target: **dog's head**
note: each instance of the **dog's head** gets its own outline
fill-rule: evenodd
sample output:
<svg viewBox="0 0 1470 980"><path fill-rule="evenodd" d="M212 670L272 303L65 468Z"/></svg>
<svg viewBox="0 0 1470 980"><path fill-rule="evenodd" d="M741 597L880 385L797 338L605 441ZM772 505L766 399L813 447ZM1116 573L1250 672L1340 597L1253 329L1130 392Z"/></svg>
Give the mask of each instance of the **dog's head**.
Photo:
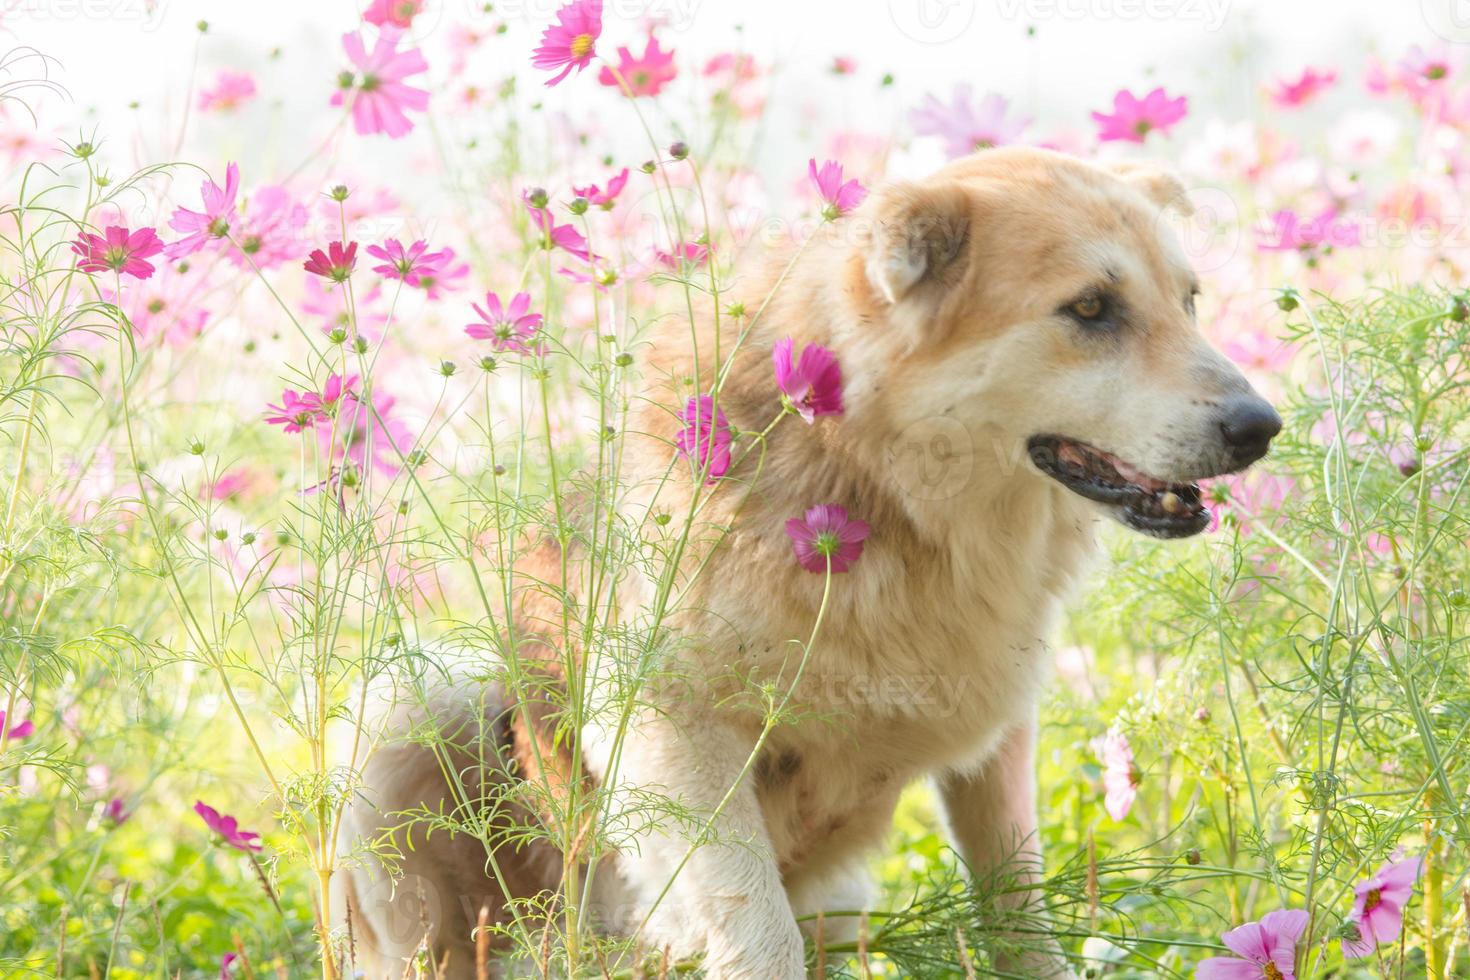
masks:
<svg viewBox="0 0 1470 980"><path fill-rule="evenodd" d="M1194 312L1199 283L1164 214L1169 208L1188 208L1183 189L1174 178L1148 168L1104 168L1043 150L991 150L960 161L925 182L888 187L870 201L851 272L866 320L886 323L894 361L888 374L886 410L900 415L899 424L940 416L964 424L977 440L994 442L997 468L1010 456L1024 479L1040 473L1105 508L1128 527L1163 538L1199 533L1208 521L1195 480L1241 470L1263 456L1281 424L1277 413L1199 333Z"/></svg>

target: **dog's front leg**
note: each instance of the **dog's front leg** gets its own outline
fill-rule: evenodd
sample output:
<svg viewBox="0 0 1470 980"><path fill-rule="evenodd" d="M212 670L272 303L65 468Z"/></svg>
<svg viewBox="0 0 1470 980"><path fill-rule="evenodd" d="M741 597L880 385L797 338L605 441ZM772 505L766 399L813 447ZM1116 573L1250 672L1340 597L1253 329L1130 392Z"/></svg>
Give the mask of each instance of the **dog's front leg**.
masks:
<svg viewBox="0 0 1470 980"><path fill-rule="evenodd" d="M708 714L696 719L686 711L647 716L628 730L618 761L616 805L629 807L645 827L618 855L619 868L638 899L637 918L648 916L648 938L658 946L671 945L677 953L705 952L704 973L713 980L790 980L804 976L804 943L791 909L747 766L755 740Z"/></svg>
<svg viewBox="0 0 1470 980"><path fill-rule="evenodd" d="M1035 771L1035 724L1028 720L1009 731L997 752L976 771L945 773L938 781L952 842L967 863L980 886L993 879L1034 885L1042 875L1042 861L1037 831ZM994 965L1004 972L1039 978L1061 978L1074 976L1054 939L1037 944L1032 931L1028 929L1026 939L1036 947L1013 952L999 951ZM1007 915L1036 904L1037 893L1024 888L1011 891L1002 901L1002 909Z"/></svg>

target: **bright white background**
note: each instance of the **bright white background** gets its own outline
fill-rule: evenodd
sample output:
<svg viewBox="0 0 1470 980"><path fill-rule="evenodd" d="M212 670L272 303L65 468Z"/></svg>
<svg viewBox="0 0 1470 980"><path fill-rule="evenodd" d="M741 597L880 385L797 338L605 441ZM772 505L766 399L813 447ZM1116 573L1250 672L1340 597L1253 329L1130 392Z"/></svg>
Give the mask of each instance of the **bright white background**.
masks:
<svg viewBox="0 0 1470 980"><path fill-rule="evenodd" d="M903 128L906 114L927 90L946 94L958 80L1009 96L1018 111L1035 119L1029 139L1090 134L1089 109L1104 109L1120 86L1140 93L1158 84L1229 121L1258 113L1262 84L1310 65L1338 67L1345 75L1335 103L1311 111L1337 113L1367 100L1360 86L1361 67L1370 52L1395 61L1410 44L1470 40L1470 0L695 0L607 0L603 51L640 40L645 17L664 20L660 34L686 67L722 50L747 50L775 70L761 169L791 166L823 151L822 135L846 128L882 133ZM100 132L118 166L188 159L216 172L226 159L238 159L256 174L281 173L309 154L331 119L325 107L343 63L339 34L357 28L363 0L0 0L6 46L30 44L57 60L52 75L70 95L43 106L43 132L69 137ZM441 100L467 82L493 89L508 75L518 75L523 95L614 142L630 124L589 73L548 91L528 65L530 50L561 0L505 0L488 14L479 0L433 0L413 31L431 63L431 88ZM247 116L192 120L183 145L177 139L191 73L203 84L222 68L252 71L262 94ZM376 138L346 143L347 166L380 178L403 174L428 147L418 129L403 145ZM494 62L478 61L472 77L447 79L450 23L487 30L504 21L507 35L491 39ZM856 59L859 77L839 80L828 70L836 53ZM675 136L673 119L689 120L691 103L671 106L659 139ZM924 169L935 159L899 160L895 169ZM272 133L268 142L247 142L242 133ZM887 71L896 77L890 90L876 82ZM202 19L211 27L201 40L195 25ZM7 126L27 125L12 114Z"/></svg>

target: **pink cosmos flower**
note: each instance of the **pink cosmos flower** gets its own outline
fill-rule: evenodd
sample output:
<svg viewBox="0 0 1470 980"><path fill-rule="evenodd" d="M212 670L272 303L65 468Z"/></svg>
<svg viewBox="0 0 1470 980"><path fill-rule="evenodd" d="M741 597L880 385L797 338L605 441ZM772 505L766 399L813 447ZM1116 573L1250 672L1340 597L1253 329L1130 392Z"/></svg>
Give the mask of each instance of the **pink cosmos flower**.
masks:
<svg viewBox="0 0 1470 980"><path fill-rule="evenodd" d="M314 395L301 393L289 388L283 391L281 405L267 405L268 414L266 420L268 424L282 425L286 433L293 434L315 426L319 419L319 403Z"/></svg>
<svg viewBox="0 0 1470 980"><path fill-rule="evenodd" d="M387 278L401 280L409 286L419 287L423 275L433 275L437 273L446 259L446 252L428 252L428 244L423 240L418 240L406 249L397 239L390 238L381 246L371 245L366 248L367 254L383 262L372 269ZM451 252L447 258L452 258Z"/></svg>
<svg viewBox="0 0 1470 980"><path fill-rule="evenodd" d="M307 272L340 283L345 282L354 270L357 245L356 241L345 244L339 241L335 241L329 244L327 251L317 249L312 251L303 266Z"/></svg>
<svg viewBox="0 0 1470 980"><path fill-rule="evenodd" d="M599 73L599 82L605 86L620 87L626 84L628 94L633 97L648 96L657 96L667 84L677 76L673 52L661 50L657 39L651 36L647 40L644 52L640 57L634 57L626 46L618 48L619 60L616 73L611 66L604 66Z"/></svg>
<svg viewBox="0 0 1470 980"><path fill-rule="evenodd" d="M1398 64L1399 79L1410 91L1422 94L1429 88L1449 79L1452 73L1452 66L1448 47L1442 43L1429 50L1417 44L1412 46Z"/></svg>
<svg viewBox="0 0 1470 980"><path fill-rule="evenodd" d="M540 232L543 249L560 248L585 262L601 257L590 254L587 239L570 224L557 225L549 209L536 206L532 201L531 192L527 191L523 196L528 211L533 222Z"/></svg>
<svg viewBox="0 0 1470 980"><path fill-rule="evenodd" d="M410 28L413 20L424 8L425 0L374 0L363 16L366 21L380 27L393 27L403 30Z"/></svg>
<svg viewBox="0 0 1470 980"><path fill-rule="evenodd" d="M121 307L132 325L135 337L141 340L159 341L174 346L184 346L196 339L202 332L210 315L207 309L199 305L199 298L208 288L204 277L195 272L179 273L176 266L165 266L161 272L145 283L129 284L120 295L105 290L104 297Z"/></svg>
<svg viewBox="0 0 1470 980"><path fill-rule="evenodd" d="M723 409L716 409L712 396L701 395L690 399L677 416L684 427L675 440L679 455L693 460L700 471L706 473L706 483L712 485L727 473L730 466L732 437L729 424Z"/></svg>
<svg viewBox="0 0 1470 980"><path fill-rule="evenodd" d="M1297 945L1309 922L1308 912L1301 910L1279 910L1267 914L1258 922L1252 922L1227 932L1222 937L1223 943L1239 957L1212 957L1201 962L1196 969L1196 980L1296 980L1294 972Z"/></svg>
<svg viewBox="0 0 1470 980"><path fill-rule="evenodd" d="M333 372L329 377L320 394L306 396L312 400L320 413L328 419L336 414L344 398L357 399L356 387L359 379L356 375L345 378Z"/></svg>
<svg viewBox="0 0 1470 980"><path fill-rule="evenodd" d="M330 335L340 327L350 337L354 334L354 323L357 335L375 343L389 319L382 302L383 297L381 287L376 284L366 291L355 294L355 304L350 306L344 291L315 276L305 278L305 295L300 302L303 312L321 320L323 333Z"/></svg>
<svg viewBox="0 0 1470 980"><path fill-rule="evenodd" d="M462 287L470 272L468 262L456 262L456 252L451 248L447 247L437 252L420 256L418 269L414 273L415 282L411 284L424 291L427 299L438 300L444 292L456 291Z"/></svg>
<svg viewBox="0 0 1470 980"><path fill-rule="evenodd" d="M229 471L221 474L215 479L205 484L201 489L201 494L213 500L228 500L241 494L253 486L255 482L254 474L243 468Z"/></svg>
<svg viewBox="0 0 1470 980"><path fill-rule="evenodd" d="M7 729L6 713L0 709L0 740L20 740L32 736L36 729L33 721L28 719L16 723Z"/></svg>
<svg viewBox="0 0 1470 980"><path fill-rule="evenodd" d="M1269 95L1273 103L1279 107L1290 108L1303 106L1334 85L1338 79L1337 71L1330 70L1320 71L1308 66L1297 80L1281 79L1269 88Z"/></svg>
<svg viewBox="0 0 1470 980"><path fill-rule="evenodd" d="M590 267L590 272L583 272L566 267L558 268L558 274L575 282L591 285L600 292L605 292L619 280L618 271L608 268L599 269L595 267Z"/></svg>
<svg viewBox="0 0 1470 980"><path fill-rule="evenodd" d="M1126 818L1136 798L1141 778L1134 761L1134 755L1128 740L1124 734L1111 728L1104 736L1092 740L1092 748L1103 766L1104 808L1115 822Z"/></svg>
<svg viewBox="0 0 1470 980"><path fill-rule="evenodd" d="M835 161L826 161L819 170L815 158L809 160L809 176L825 205L822 213L825 220L834 220L861 204L868 192L857 179L853 179L843 182L843 167Z"/></svg>
<svg viewBox="0 0 1470 980"><path fill-rule="evenodd" d="M674 246L670 252L655 247L653 251L653 261L658 265L675 272L681 272L688 268L700 268L707 263L712 253L709 244L698 242L685 242Z"/></svg>
<svg viewBox="0 0 1470 980"><path fill-rule="evenodd" d="M952 159L978 150L1014 143L1029 124L1029 119L1007 117L1010 103L998 93L988 93L976 105L973 100L973 88L967 84L955 85L950 103L946 104L930 93L910 117L910 121L919 136L936 136L945 140L947 155Z"/></svg>
<svg viewBox="0 0 1470 980"><path fill-rule="evenodd" d="M210 829L220 836L223 841L230 846L245 852L259 852L264 848L258 843L259 833L240 830L234 817L221 815L217 810L197 800L193 809L203 820Z"/></svg>
<svg viewBox="0 0 1470 980"><path fill-rule="evenodd" d="M375 388L370 407L366 399L349 390L343 409L338 415L335 444L327 445L332 435L330 426L317 426L318 439L324 451L329 449L338 469L345 461L350 462L360 470L370 464L372 468L387 476L395 475L400 467L401 454L407 453L414 442L414 436L408 425L394 415L395 398ZM345 390L358 381L355 377L346 382Z"/></svg>
<svg viewBox="0 0 1470 980"><path fill-rule="evenodd" d="M258 87L250 73L222 70L217 76L212 86L202 88L199 94L198 103L199 110L205 112L224 112L233 111L256 96Z"/></svg>
<svg viewBox="0 0 1470 980"><path fill-rule="evenodd" d="M793 518L786 522L785 528L798 561L806 571L820 574L827 571L829 563L832 573L845 573L860 557L871 530L867 523L850 517L844 508L834 503L811 507L801 519Z"/></svg>
<svg viewBox="0 0 1470 980"><path fill-rule="evenodd" d="M1099 125L1098 138L1102 142L1119 141L1143 143L1147 135L1155 130L1165 133L1187 115L1188 107L1187 98L1183 96L1173 99L1168 98L1163 87L1152 89L1141 101L1126 89L1115 93L1112 115L1093 111L1092 118Z"/></svg>
<svg viewBox="0 0 1470 980"><path fill-rule="evenodd" d="M267 269L272 268L298 255L303 231L309 220L307 209L293 198L283 186L269 185L258 189L251 194L243 215L232 232L231 239L235 247L227 250L227 258L240 269Z"/></svg>
<svg viewBox="0 0 1470 980"><path fill-rule="evenodd" d="M602 0L575 0L557 11L557 23L549 27L543 32L541 45L534 51L532 63L534 67L547 70L563 69L558 74L545 83L549 86L557 85L567 77L574 68L580 71L590 63L595 54L595 46L602 29Z"/></svg>
<svg viewBox="0 0 1470 980"><path fill-rule="evenodd" d="M126 227L108 226L103 236L83 231L71 245L72 251L79 256L78 268L85 272L94 273L112 271L142 280L151 277L155 271L154 265L145 260L165 250L152 226L130 232Z"/></svg>
<svg viewBox="0 0 1470 980"><path fill-rule="evenodd" d="M600 207L605 210L610 210L618 197L625 187L629 176L629 168L623 168L621 172L611 178L605 190L594 184L579 187L573 186L573 194L584 198L592 205Z"/></svg>
<svg viewBox="0 0 1470 980"><path fill-rule="evenodd" d="M811 425L816 415L841 415L843 411L841 366L830 350L818 344L807 345L796 358L792 338L786 338L774 344L773 359L776 381L785 401Z"/></svg>
<svg viewBox="0 0 1470 980"><path fill-rule="evenodd" d="M221 188L208 178L200 185L203 210L198 212L183 208L176 209L170 221L170 227L187 236L165 247L165 255L172 260L196 253L212 241L227 236L235 216L236 201L240 183L238 164L231 162L227 166L225 187Z"/></svg>
<svg viewBox="0 0 1470 980"><path fill-rule="evenodd" d="M1371 877L1356 885L1353 909L1348 919L1357 926L1358 936L1356 940L1342 939L1342 950L1347 957L1360 958L1370 956L1379 945L1395 941L1402 932L1405 908L1412 897L1415 885L1422 871L1423 857L1387 863Z"/></svg>
<svg viewBox="0 0 1470 980"><path fill-rule="evenodd" d="M404 79L427 70L427 63L418 49L396 50L401 34L395 29L385 29L379 36L372 51L367 53L360 35L354 32L343 35L343 47L358 73L344 71L339 77L339 87L330 100L332 106L350 105L356 132L362 135L381 133L395 139L406 135L414 126L404 110L424 111L428 108L429 92L407 84Z"/></svg>
<svg viewBox="0 0 1470 980"><path fill-rule="evenodd" d="M1360 244L1361 230L1356 224L1341 220L1334 207L1313 218L1304 220L1294 211L1288 209L1275 212L1271 217L1272 224L1269 229L1258 229L1258 249L1265 251L1290 251L1311 252L1327 247L1353 247Z"/></svg>
<svg viewBox="0 0 1470 980"><path fill-rule="evenodd" d="M543 319L542 314L529 312L531 296L524 292L517 293L504 308L497 293L490 292L486 294L484 309L476 303L471 306L482 322L466 325L465 332L472 338L490 341L495 350L503 352L531 353L533 349L529 343L541 326Z"/></svg>

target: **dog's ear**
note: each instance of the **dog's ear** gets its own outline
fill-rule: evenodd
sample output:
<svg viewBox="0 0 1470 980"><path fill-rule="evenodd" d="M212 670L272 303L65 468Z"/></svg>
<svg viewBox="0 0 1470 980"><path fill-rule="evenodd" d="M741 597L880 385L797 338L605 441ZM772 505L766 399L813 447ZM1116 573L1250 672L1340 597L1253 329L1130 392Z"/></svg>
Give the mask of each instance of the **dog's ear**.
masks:
<svg viewBox="0 0 1470 980"><path fill-rule="evenodd" d="M1163 210L1175 212L1186 218L1194 213L1194 207L1189 198L1187 189L1182 180L1175 174L1151 164L1139 162L1118 162L1110 165L1107 169L1122 181L1136 188Z"/></svg>
<svg viewBox="0 0 1470 980"><path fill-rule="evenodd" d="M884 188L866 210L870 233L866 246L865 273L878 301L892 307L921 306L936 308L945 294L963 275L969 243L972 205L971 195L963 188L955 184L923 185L900 183Z"/></svg>

